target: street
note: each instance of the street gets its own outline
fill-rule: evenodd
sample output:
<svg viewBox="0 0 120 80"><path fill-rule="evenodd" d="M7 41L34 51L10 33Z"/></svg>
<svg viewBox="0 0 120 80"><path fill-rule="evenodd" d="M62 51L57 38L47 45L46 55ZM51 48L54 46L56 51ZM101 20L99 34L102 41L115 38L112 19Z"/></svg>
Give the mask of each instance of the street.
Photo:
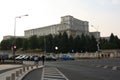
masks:
<svg viewBox="0 0 120 80"><path fill-rule="evenodd" d="M119 73L120 75L120 67L119 69L120 63L120 59L80 59L82 60L68 61L63 61L45 62L45 68L50 68L48 67L57 68L67 79L72 80L119 80L120 78ZM39 80L45 75L41 75L43 74L43 70L41 69L37 69L39 70L35 70L31 72L26 76L25 76L23 80ZM33 74L32 76L31 78L31 74ZM64 78L63 80L65 80Z"/></svg>

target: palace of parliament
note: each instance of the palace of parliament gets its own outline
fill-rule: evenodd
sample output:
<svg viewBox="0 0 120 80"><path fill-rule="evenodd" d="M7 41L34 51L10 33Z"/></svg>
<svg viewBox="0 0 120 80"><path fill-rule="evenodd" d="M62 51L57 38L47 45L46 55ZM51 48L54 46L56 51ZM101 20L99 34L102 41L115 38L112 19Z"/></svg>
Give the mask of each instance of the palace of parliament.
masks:
<svg viewBox="0 0 120 80"><path fill-rule="evenodd" d="M25 37L29 37L33 35L42 36L52 34L52 35L56 35L60 33L66 32L68 35L68 36L72 35L74 37L78 35L85 34L86 35L90 35L91 36L92 35L96 38L100 38L100 32L89 32L89 25L88 21L83 21L75 18L72 16L69 15L61 17L61 21L60 24L56 24L48 26L33 29L27 30L24 31L24 33Z"/></svg>
<svg viewBox="0 0 120 80"><path fill-rule="evenodd" d="M24 37L26 38L30 37L34 35L41 36L52 34L53 35L59 35L57 34L65 32L69 35L68 36L72 35L70 36L76 37L77 35L81 35L82 34L91 36L92 35L97 39L101 38L100 37L100 32L96 31L97 32L89 32L89 22L87 21L83 21L73 17L73 16L68 15L66 16L62 16L61 18L61 22L59 24L55 24L47 26L37 28L26 30L24 32ZM9 38L9 36L4 36L4 38L2 39Z"/></svg>

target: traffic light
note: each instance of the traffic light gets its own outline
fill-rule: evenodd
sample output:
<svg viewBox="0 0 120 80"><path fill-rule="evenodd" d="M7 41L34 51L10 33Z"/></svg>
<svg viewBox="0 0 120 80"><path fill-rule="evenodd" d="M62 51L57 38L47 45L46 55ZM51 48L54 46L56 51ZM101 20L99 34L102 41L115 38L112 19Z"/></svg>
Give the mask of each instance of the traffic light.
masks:
<svg viewBox="0 0 120 80"><path fill-rule="evenodd" d="M16 45L14 45L14 49L16 49Z"/></svg>
<svg viewBox="0 0 120 80"><path fill-rule="evenodd" d="M16 45L13 45L13 50L16 50L17 46L16 48Z"/></svg>

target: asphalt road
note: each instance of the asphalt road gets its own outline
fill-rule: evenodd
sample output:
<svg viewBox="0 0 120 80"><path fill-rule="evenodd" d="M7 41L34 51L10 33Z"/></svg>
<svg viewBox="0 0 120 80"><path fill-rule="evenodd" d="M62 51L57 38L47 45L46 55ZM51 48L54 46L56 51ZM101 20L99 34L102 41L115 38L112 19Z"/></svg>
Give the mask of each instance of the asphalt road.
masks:
<svg viewBox="0 0 120 80"><path fill-rule="evenodd" d="M60 71L70 80L119 80L120 78L120 71L119 69L115 70L113 70L111 69L115 66L120 66L120 59L98 59L100 60L96 59L84 59L86 60L80 59L82 60L68 61L59 61L51 62L47 62L44 64L48 67L54 67L58 69ZM41 79L42 69L37 69L39 70L35 70L33 71L24 78L23 80L39 80ZM106 67L106 66L110 66L111 67Z"/></svg>
<svg viewBox="0 0 120 80"><path fill-rule="evenodd" d="M40 68L38 69L36 69L32 71L29 73L27 73L29 74L25 76L22 80L40 80L41 78L42 73L42 69Z"/></svg>

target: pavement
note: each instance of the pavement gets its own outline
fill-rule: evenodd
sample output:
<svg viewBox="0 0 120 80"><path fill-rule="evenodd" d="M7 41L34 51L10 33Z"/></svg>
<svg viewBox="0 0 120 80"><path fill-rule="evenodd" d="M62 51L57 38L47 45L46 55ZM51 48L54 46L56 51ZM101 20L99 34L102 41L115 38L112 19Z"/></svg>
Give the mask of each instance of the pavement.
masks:
<svg viewBox="0 0 120 80"><path fill-rule="evenodd" d="M11 69L9 68L14 68L22 66L23 65L13 65L7 64L3 64L1 65L0 66L0 71L2 70Z"/></svg>
<svg viewBox="0 0 120 80"><path fill-rule="evenodd" d="M6 80L6 77L12 75L10 74L14 72L21 67L23 66L21 65L13 65L7 64L4 64L0 65L0 80Z"/></svg>
<svg viewBox="0 0 120 80"><path fill-rule="evenodd" d="M21 68L23 72L23 66L24 65L13 65L3 64L5 65L0 65L0 80L6 80L6 77L11 77L11 74L15 74L15 76L17 71L20 71ZM21 73L23 74L19 74L19 76L14 78L16 79L14 80L20 80L27 74L31 71L35 69L43 67L44 66L39 65L38 67L34 65L33 68L31 66L26 67L28 66L24 66L25 67L25 71L24 72ZM29 69L27 68L29 67Z"/></svg>

